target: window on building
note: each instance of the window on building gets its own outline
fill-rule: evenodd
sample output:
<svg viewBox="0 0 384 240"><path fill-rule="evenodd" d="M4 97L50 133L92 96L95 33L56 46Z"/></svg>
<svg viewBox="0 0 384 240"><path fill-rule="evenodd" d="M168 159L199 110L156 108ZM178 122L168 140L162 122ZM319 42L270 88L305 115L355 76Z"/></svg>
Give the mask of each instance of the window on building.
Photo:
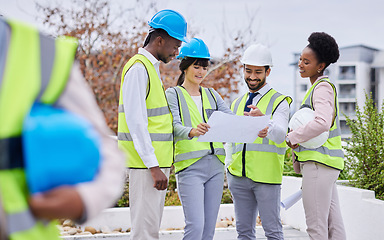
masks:
<svg viewBox="0 0 384 240"><path fill-rule="evenodd" d="M300 86L300 90L303 91L307 91L308 87L307 88L307 84L301 84Z"/></svg>
<svg viewBox="0 0 384 240"><path fill-rule="evenodd" d="M339 103L339 108L342 115L345 115L350 117L351 116L355 116L356 103L352 102L343 102Z"/></svg>
<svg viewBox="0 0 384 240"><path fill-rule="evenodd" d="M351 132L349 127L346 122L346 120L340 120L340 126L341 134L350 134Z"/></svg>
<svg viewBox="0 0 384 240"><path fill-rule="evenodd" d="M377 94L378 89L378 82L376 80L376 69L374 68L372 68L370 72L370 92L372 95L372 99L373 99L375 104L377 105L379 101L378 97L377 99L378 93Z"/></svg>
<svg viewBox="0 0 384 240"><path fill-rule="evenodd" d="M339 79L342 80L354 80L356 79L355 66L340 66L339 71Z"/></svg>
<svg viewBox="0 0 384 240"><path fill-rule="evenodd" d="M339 87L339 98L356 98L356 84L340 84Z"/></svg>

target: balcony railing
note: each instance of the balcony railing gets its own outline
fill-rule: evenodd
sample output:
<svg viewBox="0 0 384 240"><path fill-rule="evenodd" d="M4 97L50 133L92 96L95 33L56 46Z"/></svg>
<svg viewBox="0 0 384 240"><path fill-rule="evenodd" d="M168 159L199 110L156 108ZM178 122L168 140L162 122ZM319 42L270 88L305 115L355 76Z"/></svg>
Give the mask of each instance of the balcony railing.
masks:
<svg viewBox="0 0 384 240"><path fill-rule="evenodd" d="M340 98L356 98L356 94L354 93L339 93L338 96Z"/></svg>

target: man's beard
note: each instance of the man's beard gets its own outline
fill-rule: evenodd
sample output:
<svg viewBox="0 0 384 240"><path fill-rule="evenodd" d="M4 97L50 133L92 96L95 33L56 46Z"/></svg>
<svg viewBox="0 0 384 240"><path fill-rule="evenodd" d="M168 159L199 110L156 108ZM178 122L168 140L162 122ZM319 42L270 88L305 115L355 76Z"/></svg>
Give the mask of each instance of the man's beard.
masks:
<svg viewBox="0 0 384 240"><path fill-rule="evenodd" d="M250 81L252 80L249 78L245 81L249 89L253 91L258 91L265 83L265 79L258 79L255 81L259 83L258 84L254 86L252 86L249 84L249 80Z"/></svg>
<svg viewBox="0 0 384 240"><path fill-rule="evenodd" d="M171 61L169 60L171 60L173 56L171 55L168 56L168 58L163 55L159 55L158 58L159 56L159 60L166 64L167 63Z"/></svg>

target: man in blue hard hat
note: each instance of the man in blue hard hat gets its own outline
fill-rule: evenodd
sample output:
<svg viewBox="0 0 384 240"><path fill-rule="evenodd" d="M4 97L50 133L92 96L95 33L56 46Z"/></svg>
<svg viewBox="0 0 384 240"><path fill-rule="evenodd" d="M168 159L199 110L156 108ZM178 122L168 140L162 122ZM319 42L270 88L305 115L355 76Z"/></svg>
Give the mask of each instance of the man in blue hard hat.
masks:
<svg viewBox="0 0 384 240"><path fill-rule="evenodd" d="M47 222L46 220L61 218L69 218L81 223L97 215L102 209L112 206L121 195L124 181L123 160L125 156L117 149L115 141L110 137L111 133L106 124L102 113L98 107L91 90L87 85L83 77L78 63L74 61L77 47L76 40L66 37L53 39L43 35L36 28L17 21L0 18L0 197L1 201L0 212L0 235L6 235L5 239L16 240L26 240L30 239L49 240L59 239L59 233L55 221ZM26 147L23 140L23 124L32 105L39 102L62 109L86 119L98 133L101 143L99 150L102 160L97 173L92 180L71 185L59 186L35 195L31 195L27 183L28 166L25 166L25 151ZM82 155L81 147L74 149L63 149L67 151L72 151L73 155ZM50 147L62 146L62 139L45 146ZM59 160L53 158L48 160L53 162ZM65 159L68 163L72 159ZM74 177L69 174L68 178Z"/></svg>
<svg viewBox="0 0 384 240"><path fill-rule="evenodd" d="M178 55L182 40L186 42L187 23L182 15L175 11L166 9L156 13L148 23L150 28L143 47L139 49L138 53L127 62L123 70L121 82L119 105L118 134L119 147L127 153L127 165L129 173L129 198L132 228L131 229L131 239L140 240L159 239L159 233L170 169L173 162L173 135L172 118L165 95L163 86L160 76L159 67L160 61L168 63Z"/></svg>

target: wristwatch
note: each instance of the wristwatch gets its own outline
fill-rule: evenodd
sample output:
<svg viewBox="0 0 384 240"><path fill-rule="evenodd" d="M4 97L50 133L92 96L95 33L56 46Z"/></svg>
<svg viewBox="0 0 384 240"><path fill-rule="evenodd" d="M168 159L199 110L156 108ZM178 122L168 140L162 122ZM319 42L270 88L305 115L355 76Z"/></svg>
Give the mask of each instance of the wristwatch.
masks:
<svg viewBox="0 0 384 240"><path fill-rule="evenodd" d="M288 135L286 135L285 141L288 143L290 143L290 141L288 137Z"/></svg>

